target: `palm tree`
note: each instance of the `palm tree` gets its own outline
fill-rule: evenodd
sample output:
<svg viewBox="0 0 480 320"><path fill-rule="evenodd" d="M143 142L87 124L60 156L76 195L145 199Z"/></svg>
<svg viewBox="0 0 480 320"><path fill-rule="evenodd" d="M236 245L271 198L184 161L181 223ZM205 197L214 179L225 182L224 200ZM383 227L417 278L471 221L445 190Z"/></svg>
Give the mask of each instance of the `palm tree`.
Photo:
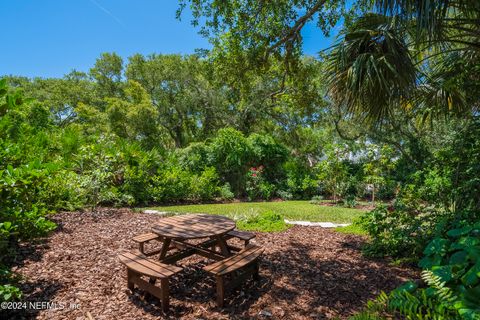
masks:
<svg viewBox="0 0 480 320"><path fill-rule="evenodd" d="M407 112L418 113L424 120L434 115L454 113L458 115L471 115L478 112L480 97L478 93L478 72L480 68L480 2L472 0L437 1L419 0L376 0L376 13L369 13L357 19L350 25L344 28L340 39L332 49L327 60L328 81L330 89L330 95L337 107L350 113L374 120L375 124L381 124L383 119L391 115L392 111L399 108Z"/></svg>

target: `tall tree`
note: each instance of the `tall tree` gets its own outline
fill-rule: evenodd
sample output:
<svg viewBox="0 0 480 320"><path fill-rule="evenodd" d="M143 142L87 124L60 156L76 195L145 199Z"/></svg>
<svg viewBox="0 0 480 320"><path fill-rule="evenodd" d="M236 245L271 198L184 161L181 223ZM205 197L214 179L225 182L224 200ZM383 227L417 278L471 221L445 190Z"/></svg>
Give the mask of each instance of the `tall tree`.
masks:
<svg viewBox="0 0 480 320"><path fill-rule="evenodd" d="M103 53L96 61L94 67L90 69L90 75L97 84L98 95L103 98L108 97L120 97L122 93L123 59L115 53Z"/></svg>
<svg viewBox="0 0 480 320"><path fill-rule="evenodd" d="M215 87L209 78L207 65L196 56L164 55L158 55L154 54L147 57L138 54L130 57L126 72L127 79L136 81L142 85L151 97L151 101L158 111L159 122L169 133L177 147L182 147L197 137L204 137L212 132L221 125L221 118L225 119L226 108L221 89Z"/></svg>

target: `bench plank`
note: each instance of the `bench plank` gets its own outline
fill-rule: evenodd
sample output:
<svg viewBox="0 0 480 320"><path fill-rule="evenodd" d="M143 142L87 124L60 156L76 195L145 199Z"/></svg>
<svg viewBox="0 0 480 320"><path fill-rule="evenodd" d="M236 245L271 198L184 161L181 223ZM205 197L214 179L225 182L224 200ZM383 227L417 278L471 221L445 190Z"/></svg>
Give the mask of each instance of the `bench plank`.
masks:
<svg viewBox="0 0 480 320"><path fill-rule="evenodd" d="M253 245L249 245L244 249L233 256L224 260L220 261L204 267L204 270L213 274L218 275L223 275L229 273L238 269L254 261L263 253L264 249L261 247Z"/></svg>
<svg viewBox="0 0 480 320"><path fill-rule="evenodd" d="M154 260L145 257L145 256L128 252L124 252L119 255L120 261L124 264L130 269L134 270L135 272L143 274L153 278L162 279L167 278L181 271L183 269L176 266L163 264Z"/></svg>
<svg viewBox="0 0 480 320"><path fill-rule="evenodd" d="M139 243L143 242L147 242L153 240L159 239L160 238L157 234L153 233L148 233L144 234L138 235L132 238L132 240Z"/></svg>
<svg viewBox="0 0 480 320"><path fill-rule="evenodd" d="M248 241L256 237L257 236L253 233L240 231L238 230L232 230L227 233L227 235L238 238L245 241Z"/></svg>
<svg viewBox="0 0 480 320"><path fill-rule="evenodd" d="M141 254L128 252L124 252L119 254L120 261L127 266L127 285L129 289L133 291L136 285L140 289L145 291L145 295L153 295L161 300L162 308L163 312L167 312L169 307L169 277L182 270L180 267L170 265L166 265L148 258ZM146 276L150 278L148 282L142 279L141 276ZM155 286L156 280L160 279L160 287Z"/></svg>
<svg viewBox="0 0 480 320"><path fill-rule="evenodd" d="M223 307L225 295L227 289L231 290L246 280L248 276L252 275L254 280L259 280L259 269L258 258L263 253L264 249L261 247L253 245L247 245L246 247L235 255L221 261L216 262L203 268L206 271L215 275L216 282L217 298L216 297L218 307ZM226 275L235 271L239 271L239 274L232 274L233 278L227 282Z"/></svg>

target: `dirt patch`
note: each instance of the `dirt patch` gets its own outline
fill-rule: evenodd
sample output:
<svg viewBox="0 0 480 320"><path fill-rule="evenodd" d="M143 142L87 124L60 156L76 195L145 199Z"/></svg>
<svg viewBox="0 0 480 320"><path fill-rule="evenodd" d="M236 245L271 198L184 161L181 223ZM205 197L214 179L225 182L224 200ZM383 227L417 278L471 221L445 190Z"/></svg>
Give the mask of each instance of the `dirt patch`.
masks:
<svg viewBox="0 0 480 320"><path fill-rule="evenodd" d="M172 280L171 297L171 308L168 314L162 314L158 301L152 298L145 300L139 291L132 295L126 288L126 271L116 258L119 251L136 249L135 243L130 240L134 235L148 231L160 218L152 214L135 213L127 209L105 209L98 213L78 212L57 214L54 219L59 223L59 229L44 243L22 249L17 259L18 271L25 277L22 286L27 302L52 302L57 304L57 309L19 311L7 314L5 318L24 319L87 319L87 312L95 319L314 319L345 318L363 307L366 301L376 296L381 290L388 291L399 285L408 278L418 278L418 273L413 270L389 266L386 262L369 260L361 256L360 248L364 238L339 233L321 228L295 226L284 232L276 233L257 233L256 243L266 248L261 264L261 279L258 283L248 282L241 290L229 295L224 309L218 309L215 305L214 280L201 269L209 260L202 258L193 257L180 261L185 270Z"/></svg>

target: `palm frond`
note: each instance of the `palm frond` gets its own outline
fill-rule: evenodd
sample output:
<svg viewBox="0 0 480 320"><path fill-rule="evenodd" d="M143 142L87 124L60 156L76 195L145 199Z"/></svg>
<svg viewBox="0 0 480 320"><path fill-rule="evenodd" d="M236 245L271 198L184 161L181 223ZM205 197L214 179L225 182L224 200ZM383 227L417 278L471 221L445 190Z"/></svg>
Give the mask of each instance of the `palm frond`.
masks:
<svg viewBox="0 0 480 320"><path fill-rule="evenodd" d="M369 14L358 19L352 26L345 30L342 40L336 43L327 60L327 79L330 95L337 105L345 105L348 110L353 113L363 113L367 119L377 120L387 117L391 112L395 102L409 97L416 84L416 78L417 70L414 64L404 36L396 18L373 14Z"/></svg>

